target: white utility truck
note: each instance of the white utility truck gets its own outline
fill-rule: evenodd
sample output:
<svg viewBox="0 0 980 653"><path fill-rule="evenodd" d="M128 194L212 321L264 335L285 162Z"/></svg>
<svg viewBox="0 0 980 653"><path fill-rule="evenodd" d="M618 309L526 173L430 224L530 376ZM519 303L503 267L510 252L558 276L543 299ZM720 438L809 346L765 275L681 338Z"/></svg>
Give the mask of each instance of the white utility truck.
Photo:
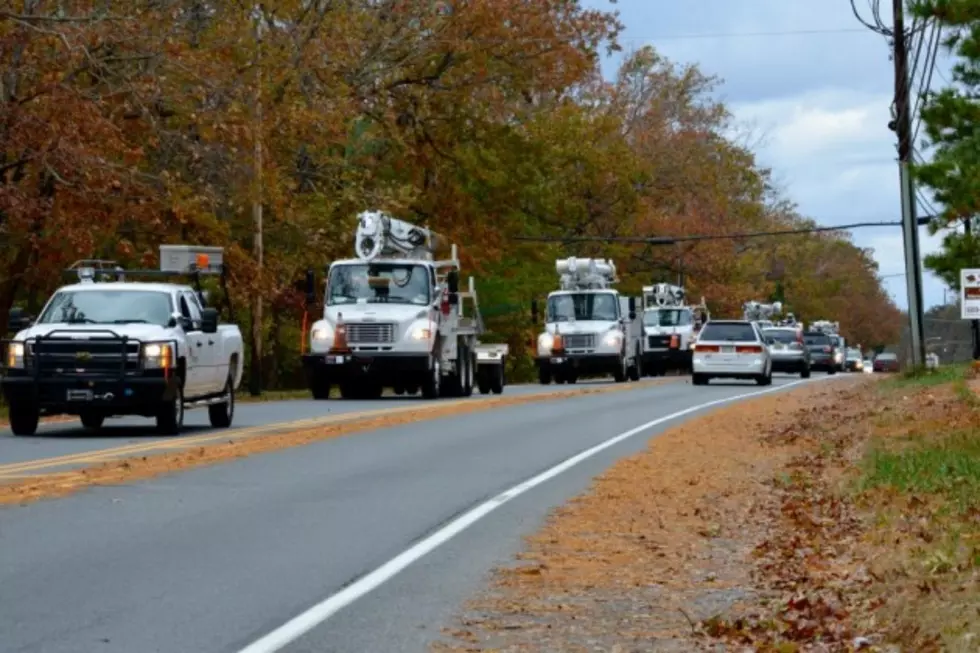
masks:
<svg viewBox="0 0 980 653"><path fill-rule="evenodd" d="M556 270L560 278L560 290L548 294L544 332L537 337L536 363L540 383L575 383L580 376L612 375L617 382L639 379L642 373L641 346L642 320L637 314L637 298L621 296L612 286L618 281L614 263L607 259L571 258L556 260ZM537 303L532 301L532 320L538 324Z"/></svg>
<svg viewBox="0 0 980 653"><path fill-rule="evenodd" d="M817 332L825 334L831 338L834 348L834 362L837 367L838 371L846 371L846 354L847 346L845 338L840 335L840 325L838 321L822 320L817 320L810 323L808 330L812 332Z"/></svg>
<svg viewBox="0 0 980 653"><path fill-rule="evenodd" d="M754 301L748 301L743 304L743 320L755 322L757 326L760 330L775 326L774 318L782 313L783 307L781 302L765 303Z"/></svg>
<svg viewBox="0 0 980 653"><path fill-rule="evenodd" d="M174 436L182 430L185 409L207 406L212 427L229 428L234 417L235 391L241 381L244 363L242 335L236 325L219 325L218 309L208 307L199 276L223 273L221 248L182 246L160 246L161 270L124 270L110 261L80 261L65 272L78 277L78 283L62 287L52 295L35 321L4 344L4 367L0 385L9 408L11 429L17 435L35 434L40 416L63 414L79 416L85 428L99 429L107 417L135 415L154 418L159 432ZM193 277L195 287L165 282L127 282L127 276Z"/></svg>
<svg viewBox="0 0 980 653"><path fill-rule="evenodd" d="M322 318L311 324L308 352L302 356L309 387L315 399L327 399L335 386L343 398L378 398L388 386L398 395L419 393L426 398L471 396L476 386L484 393L503 393L508 345L482 345L477 336L485 331L479 311L474 279L470 277L467 291L459 289L460 264L454 244L449 259L436 261L434 255L439 235L376 210L359 213L355 241L356 258L332 262L328 269ZM315 277L311 270L307 274L307 306L316 304ZM464 300L470 305L464 311Z"/></svg>
<svg viewBox="0 0 980 653"><path fill-rule="evenodd" d="M704 298L696 305L686 304L686 291L680 286L664 283L643 287L643 312L642 369L647 376L663 376L667 371L678 370L688 374L691 370L693 346L701 327L706 323L710 316Z"/></svg>

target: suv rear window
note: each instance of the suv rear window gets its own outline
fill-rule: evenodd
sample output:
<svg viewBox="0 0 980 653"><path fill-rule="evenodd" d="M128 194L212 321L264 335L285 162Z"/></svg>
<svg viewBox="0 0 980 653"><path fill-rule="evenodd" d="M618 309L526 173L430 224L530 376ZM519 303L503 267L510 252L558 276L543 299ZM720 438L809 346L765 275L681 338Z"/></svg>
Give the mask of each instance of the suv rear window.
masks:
<svg viewBox="0 0 980 653"><path fill-rule="evenodd" d="M745 341L758 342L757 334L751 324L745 323L717 323L709 322L703 329L699 338L700 341Z"/></svg>
<svg viewBox="0 0 980 653"><path fill-rule="evenodd" d="M897 355L893 353L883 353L878 355L877 359L885 361L893 360L897 360Z"/></svg>
<svg viewBox="0 0 980 653"><path fill-rule="evenodd" d="M797 342L797 331L786 329L767 329L763 331L763 335L772 338L778 342L790 344Z"/></svg>
<svg viewBox="0 0 980 653"><path fill-rule="evenodd" d="M804 341L806 345L815 346L830 346L832 343L831 338L825 334L815 333L806 333L804 336Z"/></svg>

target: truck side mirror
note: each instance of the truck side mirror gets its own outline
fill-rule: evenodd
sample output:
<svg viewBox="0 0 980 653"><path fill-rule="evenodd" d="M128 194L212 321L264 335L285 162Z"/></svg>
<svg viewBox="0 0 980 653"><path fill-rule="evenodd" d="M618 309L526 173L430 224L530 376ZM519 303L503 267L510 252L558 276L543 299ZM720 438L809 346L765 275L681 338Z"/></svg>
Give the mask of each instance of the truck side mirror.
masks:
<svg viewBox="0 0 980 653"><path fill-rule="evenodd" d="M448 290L450 294L455 294L459 292L459 273L455 270L451 270L447 276L447 284Z"/></svg>
<svg viewBox="0 0 980 653"><path fill-rule="evenodd" d="M204 308L201 312L201 326L202 332L209 334L217 333L218 329L219 315L217 309L211 308Z"/></svg>
<svg viewBox="0 0 980 653"><path fill-rule="evenodd" d="M629 310L629 318L631 321L636 319L637 313L636 311L637 307L636 298L631 296L628 300Z"/></svg>
<svg viewBox="0 0 980 653"><path fill-rule="evenodd" d="M538 304L536 299L531 299L531 319L533 324L538 324L539 318L539 311Z"/></svg>

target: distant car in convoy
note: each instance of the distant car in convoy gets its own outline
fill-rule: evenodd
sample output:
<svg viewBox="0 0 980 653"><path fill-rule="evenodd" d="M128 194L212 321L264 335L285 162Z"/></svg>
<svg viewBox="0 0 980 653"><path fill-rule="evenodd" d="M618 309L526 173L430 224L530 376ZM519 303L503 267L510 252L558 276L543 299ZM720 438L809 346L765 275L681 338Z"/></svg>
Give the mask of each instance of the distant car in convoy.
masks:
<svg viewBox="0 0 980 653"><path fill-rule="evenodd" d="M804 343L802 330L791 326L766 328L762 330L772 361L772 371L778 372L798 374L803 378L809 378L811 374L811 360L810 353Z"/></svg>
<svg viewBox="0 0 980 653"><path fill-rule="evenodd" d="M862 372L864 365L862 353L858 348L849 348L846 353L845 360L845 371L852 372Z"/></svg>
<svg viewBox="0 0 980 653"><path fill-rule="evenodd" d="M760 385L770 385L772 381L772 359L764 337L759 329L753 322L744 320L711 320L702 329L694 348L692 363L692 384L697 385L705 385L713 378L748 379L754 380Z"/></svg>
<svg viewBox="0 0 980 653"><path fill-rule="evenodd" d="M808 331L803 333L803 337L805 345L809 351L811 358L811 369L819 371L824 371L830 374L836 374L838 370L837 353L833 343L832 337L825 333L817 331Z"/></svg>
<svg viewBox="0 0 980 653"><path fill-rule="evenodd" d="M888 352L883 352L875 357L873 364L873 371L877 373L892 372L899 372L899 360L896 354Z"/></svg>

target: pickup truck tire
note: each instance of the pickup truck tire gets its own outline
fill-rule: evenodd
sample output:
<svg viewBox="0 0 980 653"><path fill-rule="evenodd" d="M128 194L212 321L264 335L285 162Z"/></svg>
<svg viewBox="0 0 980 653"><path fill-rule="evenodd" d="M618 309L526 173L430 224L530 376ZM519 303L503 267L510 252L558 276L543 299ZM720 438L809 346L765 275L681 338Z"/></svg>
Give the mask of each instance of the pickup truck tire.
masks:
<svg viewBox="0 0 980 653"><path fill-rule="evenodd" d="M35 406L19 404L10 406L9 413L10 428L13 434L17 436L31 436L36 433L40 417L39 412Z"/></svg>
<svg viewBox="0 0 980 653"><path fill-rule="evenodd" d="M325 400L329 399L331 389L330 384L323 379L314 377L311 381L310 386L311 393L314 400Z"/></svg>
<svg viewBox="0 0 980 653"><path fill-rule="evenodd" d="M552 375L549 369L543 364L539 369L538 373L539 383L542 385L549 385L552 381Z"/></svg>
<svg viewBox="0 0 980 653"><path fill-rule="evenodd" d="M502 394L505 383L504 368L505 361L502 360L500 365L491 366L490 371L490 389L494 394L498 395Z"/></svg>
<svg viewBox="0 0 980 653"><path fill-rule="evenodd" d="M80 420L84 428L91 430L98 430L102 428L105 418L104 414L93 412L88 412L80 415Z"/></svg>
<svg viewBox="0 0 980 653"><path fill-rule="evenodd" d="M212 427L217 428L228 428L232 425L235 409L235 396L233 379L230 373L223 392L229 397L226 401L208 406L209 420Z"/></svg>
<svg viewBox="0 0 980 653"><path fill-rule="evenodd" d="M176 390L172 399L163 403L157 410L156 419L156 430L162 435L178 435L182 429L184 417L184 406L183 383L181 382L176 385Z"/></svg>

